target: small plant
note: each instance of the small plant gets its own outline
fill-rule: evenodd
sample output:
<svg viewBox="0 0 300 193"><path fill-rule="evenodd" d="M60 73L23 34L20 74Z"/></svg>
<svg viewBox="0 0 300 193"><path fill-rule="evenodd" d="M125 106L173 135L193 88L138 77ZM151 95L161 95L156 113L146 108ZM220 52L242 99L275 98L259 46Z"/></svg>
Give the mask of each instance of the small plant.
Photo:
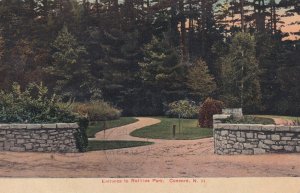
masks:
<svg viewBox="0 0 300 193"><path fill-rule="evenodd" d="M180 101L175 101L169 104L168 106L168 110L165 114L171 117L191 118L193 118L197 117L198 110L198 106L195 105L195 102L187 100L178 100Z"/></svg>
<svg viewBox="0 0 300 193"><path fill-rule="evenodd" d="M208 127L211 128L213 127L213 115L216 114L221 114L222 112L222 108L224 107L224 103L222 101L211 99L213 98L207 98L201 106L199 112L199 123L201 127L206 128Z"/></svg>
<svg viewBox="0 0 300 193"><path fill-rule="evenodd" d="M179 129L179 133L181 130L181 118L195 118L197 115L198 108L195 104L195 102L186 100L178 100L180 101L175 101L169 104L168 106L169 110L165 113L171 117L178 117Z"/></svg>
<svg viewBox="0 0 300 193"><path fill-rule="evenodd" d="M71 105L72 111L79 114L80 115L88 118L89 121L101 121L117 119L121 116L121 110L117 109L113 107L108 103L103 101L94 101L96 102L82 103L75 103Z"/></svg>

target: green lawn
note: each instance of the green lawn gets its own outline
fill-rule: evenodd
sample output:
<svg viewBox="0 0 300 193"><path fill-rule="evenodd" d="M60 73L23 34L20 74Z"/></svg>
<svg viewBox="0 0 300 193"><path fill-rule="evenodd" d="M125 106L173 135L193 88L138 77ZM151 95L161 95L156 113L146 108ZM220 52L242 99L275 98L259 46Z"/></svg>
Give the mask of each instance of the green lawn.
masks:
<svg viewBox="0 0 300 193"><path fill-rule="evenodd" d="M153 144L153 142L135 141L126 141L108 140L110 141L100 140L94 141L90 140L89 143L88 147L88 151L92 151L103 150L117 149L133 147L149 145Z"/></svg>
<svg viewBox="0 0 300 193"><path fill-rule="evenodd" d="M106 121L106 129L112 128L129 124L138 121L136 118L132 117L121 117L120 119L114 120ZM87 136L90 138L94 138L96 133L101 131L104 130L104 121L99 121L97 122L91 122L89 127L87 129Z"/></svg>
<svg viewBox="0 0 300 193"><path fill-rule="evenodd" d="M213 130L208 128L202 128L198 127L198 120L196 119L182 119L181 122L181 128L179 132L179 126L178 120L177 118L173 118L159 117L161 121L160 123L142 128L134 131L133 132L129 134L136 137L148 138L159 139L174 139L187 140L204 138L208 137L212 137L213 133ZM175 138L173 138L172 131L173 124L174 125L176 125L176 133Z"/></svg>

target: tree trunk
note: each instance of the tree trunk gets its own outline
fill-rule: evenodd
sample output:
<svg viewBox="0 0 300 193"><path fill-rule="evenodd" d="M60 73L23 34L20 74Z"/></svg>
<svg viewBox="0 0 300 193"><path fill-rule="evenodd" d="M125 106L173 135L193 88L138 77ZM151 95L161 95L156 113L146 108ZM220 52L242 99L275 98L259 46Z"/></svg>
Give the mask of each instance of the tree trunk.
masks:
<svg viewBox="0 0 300 193"><path fill-rule="evenodd" d="M276 10L276 2L273 0L271 2L271 29L274 35L276 33L277 29L277 25Z"/></svg>
<svg viewBox="0 0 300 193"><path fill-rule="evenodd" d="M244 14L244 1L246 0L240 0L240 10L241 24L241 29L243 33L245 31L245 27Z"/></svg>
<svg viewBox="0 0 300 193"><path fill-rule="evenodd" d="M113 10L116 12L118 12L119 4L118 5L118 0L114 0L113 3Z"/></svg>
<svg viewBox="0 0 300 193"><path fill-rule="evenodd" d="M42 3L42 14L46 19L48 16L48 0L43 0Z"/></svg>
<svg viewBox="0 0 300 193"><path fill-rule="evenodd" d="M241 72L242 73L241 76L241 93L240 97L241 103L241 108L243 108L244 98L244 63L242 63L242 67ZM244 57L244 51L242 51L242 57Z"/></svg>
<svg viewBox="0 0 300 193"><path fill-rule="evenodd" d="M185 28L186 18L184 12L184 0L179 0L179 4L180 20L180 25L181 39L182 55L182 57L183 61L187 61L188 59L188 55L186 41L186 26Z"/></svg>

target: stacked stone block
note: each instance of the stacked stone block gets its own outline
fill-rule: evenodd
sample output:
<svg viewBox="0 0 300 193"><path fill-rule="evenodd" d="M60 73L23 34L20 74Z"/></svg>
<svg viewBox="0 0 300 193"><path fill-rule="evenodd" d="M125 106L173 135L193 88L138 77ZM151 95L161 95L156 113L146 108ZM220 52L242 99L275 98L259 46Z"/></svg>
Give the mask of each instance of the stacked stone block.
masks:
<svg viewBox="0 0 300 193"><path fill-rule="evenodd" d="M228 114L232 115L233 118L242 118L243 116L242 108L224 108L226 109L222 109L222 114Z"/></svg>
<svg viewBox="0 0 300 193"><path fill-rule="evenodd" d="M75 123L59 123L55 124L0 124L0 151L31 152L77 152L75 134L79 126Z"/></svg>
<svg viewBox="0 0 300 193"><path fill-rule="evenodd" d="M214 131L215 153L220 154L253 154L276 153L285 153L300 152L300 126L289 126L271 125L249 124L214 124Z"/></svg>

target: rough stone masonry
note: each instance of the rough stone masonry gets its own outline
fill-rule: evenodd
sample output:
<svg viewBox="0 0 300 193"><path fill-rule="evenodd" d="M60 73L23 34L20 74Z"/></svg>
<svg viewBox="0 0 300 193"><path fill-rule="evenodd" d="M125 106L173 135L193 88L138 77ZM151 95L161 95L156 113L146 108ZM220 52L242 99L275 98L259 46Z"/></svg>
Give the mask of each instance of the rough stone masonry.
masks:
<svg viewBox="0 0 300 193"><path fill-rule="evenodd" d="M276 153L285 153L300 152L300 126L290 126L272 125L250 124L233 124L216 123L214 126L214 130L215 154L253 154Z"/></svg>
<svg viewBox="0 0 300 193"><path fill-rule="evenodd" d="M75 135L74 135L79 127L77 123L58 123L54 124L0 124L0 151L6 151L25 152L23 151L32 152L77 152Z"/></svg>

